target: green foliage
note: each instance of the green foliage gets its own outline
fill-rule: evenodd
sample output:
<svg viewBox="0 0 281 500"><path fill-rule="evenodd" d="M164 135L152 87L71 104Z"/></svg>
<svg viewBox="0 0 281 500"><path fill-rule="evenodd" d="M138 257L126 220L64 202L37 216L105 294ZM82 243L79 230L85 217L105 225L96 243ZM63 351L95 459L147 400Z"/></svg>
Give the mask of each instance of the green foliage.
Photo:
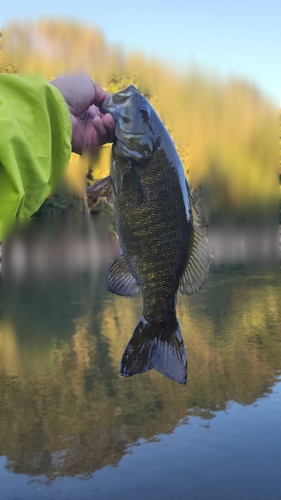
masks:
<svg viewBox="0 0 281 500"><path fill-rule="evenodd" d="M120 46L108 43L100 31L73 22L42 19L36 23L13 23L5 28L5 70L16 70L17 65L21 71L44 75L47 79L70 71L86 71L101 85L111 92L116 92L132 83L149 99L174 139L191 184L205 186L210 192L210 212L235 212L240 216L259 207L266 208L276 201L276 170L278 162L278 150L277 143L279 135L279 172L281 172L280 150L281 146L280 115L278 135L278 110L255 86L236 78L222 82L214 76L195 70L180 73L155 60L148 60L141 55L123 51ZM95 164L96 171L101 178L109 173L109 163Z"/></svg>

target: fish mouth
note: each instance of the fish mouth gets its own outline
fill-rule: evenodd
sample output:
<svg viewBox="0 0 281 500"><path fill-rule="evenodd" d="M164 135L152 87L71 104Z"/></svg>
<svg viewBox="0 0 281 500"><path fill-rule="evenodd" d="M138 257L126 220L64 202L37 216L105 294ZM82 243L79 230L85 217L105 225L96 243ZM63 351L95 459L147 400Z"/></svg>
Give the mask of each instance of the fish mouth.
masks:
<svg viewBox="0 0 281 500"><path fill-rule="evenodd" d="M122 143L128 143L132 141L137 142L141 140L147 134L139 132L134 132L130 130L124 130L120 125L119 121L116 122L115 134L116 138Z"/></svg>
<svg viewBox="0 0 281 500"><path fill-rule="evenodd" d="M139 132L127 131L123 129L119 126L119 132L121 132L121 134L127 137L129 137L131 136L135 138L144 136L145 135L147 134L145 132L141 133Z"/></svg>
<svg viewBox="0 0 281 500"><path fill-rule="evenodd" d="M133 85L128 86L128 87L117 93L112 95L112 99L114 104L119 104L123 103L127 100L138 92L135 86Z"/></svg>
<svg viewBox="0 0 281 500"><path fill-rule="evenodd" d="M102 104L99 109L103 114L110 113L115 122L117 121L120 114L121 110L130 105L131 99L138 91L132 84L130 86L123 90L115 94L110 95Z"/></svg>

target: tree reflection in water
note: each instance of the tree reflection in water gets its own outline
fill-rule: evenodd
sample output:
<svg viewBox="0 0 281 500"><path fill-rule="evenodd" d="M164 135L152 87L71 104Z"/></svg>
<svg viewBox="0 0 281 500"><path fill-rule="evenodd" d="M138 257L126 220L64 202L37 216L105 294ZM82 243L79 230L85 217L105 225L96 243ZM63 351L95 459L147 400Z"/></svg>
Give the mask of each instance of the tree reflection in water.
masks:
<svg viewBox="0 0 281 500"><path fill-rule="evenodd" d="M189 358L188 386L184 387L154 372L123 380L119 374L119 364L125 346L141 313L141 296L129 300L112 295L106 291L106 257L103 264L89 270L74 271L66 276L53 275L21 279L16 285L1 284L2 322L1 339L0 416L0 453L7 457L7 467L15 473L23 473L33 476L45 475L50 481L58 476L92 475L95 470L118 463L129 447L140 439L153 440L156 435L172 433L179 422L187 423L192 414L208 420L215 416L215 412L226 409L230 400L250 406L262 395L269 393L281 367L280 305L281 292L280 281L269 276L246 276L241 267L213 268L208 283L200 294L188 298L178 297L178 314Z"/></svg>

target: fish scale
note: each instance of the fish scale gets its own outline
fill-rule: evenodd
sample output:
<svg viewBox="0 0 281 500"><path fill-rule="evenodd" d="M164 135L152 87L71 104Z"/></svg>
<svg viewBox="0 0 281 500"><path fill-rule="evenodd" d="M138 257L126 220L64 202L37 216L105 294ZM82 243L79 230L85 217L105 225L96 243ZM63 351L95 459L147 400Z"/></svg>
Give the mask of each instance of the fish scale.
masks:
<svg viewBox="0 0 281 500"><path fill-rule="evenodd" d="M179 278L186 264L191 228L187 218L176 166L171 164L163 148L155 151L149 161L137 170L142 184L151 192L149 203L134 207L126 206L126 193L122 193L122 186L115 201L116 224L124 257L130 264L132 274L136 277L142 291L144 303L144 315L146 319L153 318L157 321L162 322L175 314L175 297L178 287ZM111 178L118 183L115 172L111 170ZM159 183L159 189L155 188Z"/></svg>
<svg viewBox="0 0 281 500"><path fill-rule="evenodd" d="M98 182L87 190L95 195L108 197L114 204L117 231L120 239L121 255L109 268L109 288L111 292L127 297L132 297L141 290L143 298L143 314L124 352L121 362L121 374L128 377L154 368L169 378L184 384L187 378L187 358L180 328L176 315L176 301L177 291L189 295L200 290L206 281L208 274L208 252L207 245L202 235L199 215L185 178L182 165L172 140L160 119L149 103L132 85L128 88L110 97L103 103L102 112L110 112L116 123L115 132L116 138L113 145L110 176Z"/></svg>

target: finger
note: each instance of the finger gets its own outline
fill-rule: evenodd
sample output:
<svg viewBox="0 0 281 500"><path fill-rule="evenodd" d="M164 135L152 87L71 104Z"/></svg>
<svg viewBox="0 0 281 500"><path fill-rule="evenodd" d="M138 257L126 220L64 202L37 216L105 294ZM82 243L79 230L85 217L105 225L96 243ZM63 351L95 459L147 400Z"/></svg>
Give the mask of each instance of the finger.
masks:
<svg viewBox="0 0 281 500"><path fill-rule="evenodd" d="M93 83L95 90L95 97L93 103L94 104L99 107L100 106L101 106L104 101L110 94L106 91L98 86L93 82Z"/></svg>
<svg viewBox="0 0 281 500"><path fill-rule="evenodd" d="M92 105L88 108L87 113L87 118L93 119L95 116L99 116L102 117L103 115L97 106L93 105Z"/></svg>
<svg viewBox="0 0 281 500"><path fill-rule="evenodd" d="M55 79L50 82L52 85L56 86L63 96L70 110L73 115L78 116L85 112L91 104L93 104L95 100L95 93L96 87L93 81L88 76L78 75L67 75L69 76L59 77Z"/></svg>
<svg viewBox="0 0 281 500"><path fill-rule="evenodd" d="M96 136L95 141L97 143L92 145L94 146L99 146L109 142L109 136L108 131L104 124L102 119L98 116L96 116L93 120L93 126L95 130L96 134Z"/></svg>
<svg viewBox="0 0 281 500"><path fill-rule="evenodd" d="M112 142L114 140L115 136L115 122L109 112L102 117L102 120L103 124L107 131L108 135L108 142Z"/></svg>

